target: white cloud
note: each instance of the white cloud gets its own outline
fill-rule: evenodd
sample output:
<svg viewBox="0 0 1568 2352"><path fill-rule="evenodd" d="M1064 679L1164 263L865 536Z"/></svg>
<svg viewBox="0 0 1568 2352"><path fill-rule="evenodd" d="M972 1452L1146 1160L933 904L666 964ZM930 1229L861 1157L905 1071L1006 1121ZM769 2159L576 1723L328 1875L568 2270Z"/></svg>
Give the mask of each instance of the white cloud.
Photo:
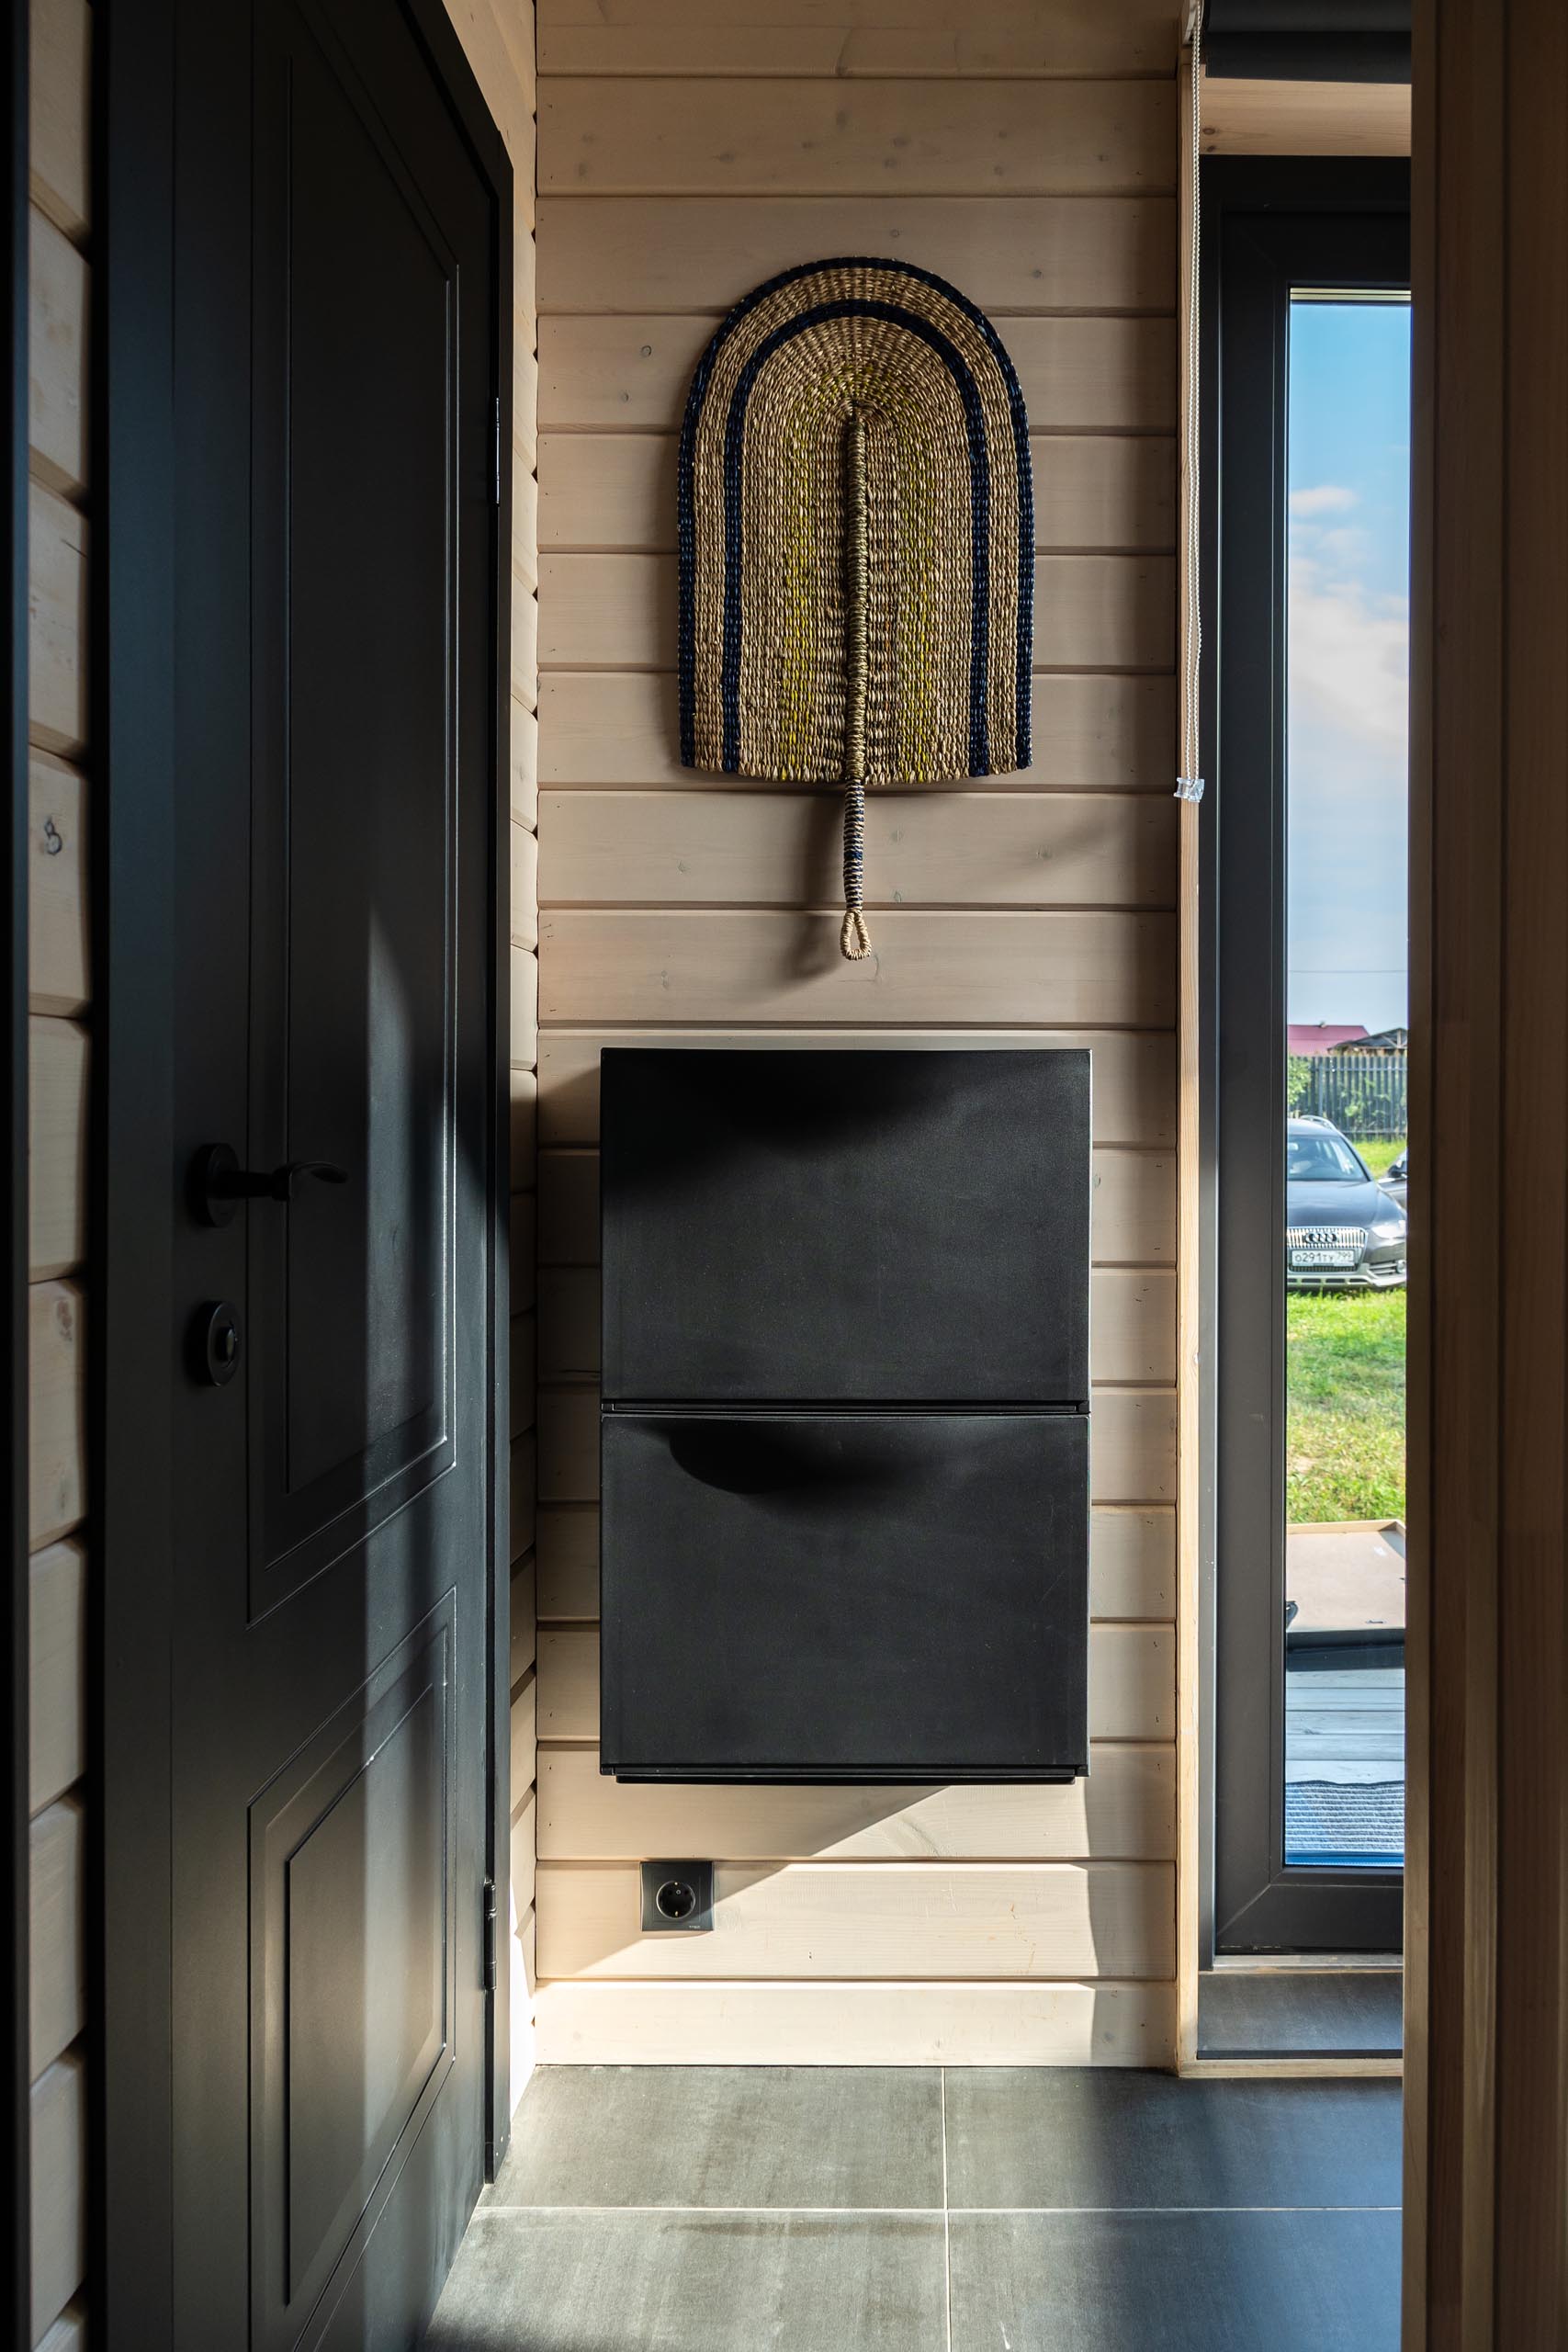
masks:
<svg viewBox="0 0 1568 2352"><path fill-rule="evenodd" d="M1343 735L1360 752L1405 758L1408 724L1408 606L1403 597L1372 595L1357 582L1334 577L1317 559L1298 554L1290 567L1288 669L1292 730L1314 724Z"/></svg>
<svg viewBox="0 0 1568 2352"><path fill-rule="evenodd" d="M1323 514L1347 512L1357 504L1356 493L1347 487L1326 484L1303 488L1291 493L1289 503L1291 514L1297 518L1313 517Z"/></svg>
<svg viewBox="0 0 1568 2352"><path fill-rule="evenodd" d="M1373 594L1335 562L1320 560L1314 541L1336 535L1314 533L1314 553L1296 552L1292 562L1289 604L1289 739L1291 1018L1360 1020L1376 1029L1404 1018L1408 614L1404 598Z"/></svg>

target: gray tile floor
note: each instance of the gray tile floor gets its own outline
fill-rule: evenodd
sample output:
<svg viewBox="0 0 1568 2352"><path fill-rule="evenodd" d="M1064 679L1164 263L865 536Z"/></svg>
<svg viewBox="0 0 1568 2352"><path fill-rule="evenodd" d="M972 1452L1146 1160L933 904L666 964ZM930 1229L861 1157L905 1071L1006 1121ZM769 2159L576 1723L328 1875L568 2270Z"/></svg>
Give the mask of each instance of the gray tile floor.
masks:
<svg viewBox="0 0 1568 2352"><path fill-rule="evenodd" d="M510 2158L474 2217L428 2337L432 2352L1397 2352L1400 2114L1396 2082L1179 2083L1165 2075L1108 2070L552 2068L536 2074L519 2113Z"/></svg>

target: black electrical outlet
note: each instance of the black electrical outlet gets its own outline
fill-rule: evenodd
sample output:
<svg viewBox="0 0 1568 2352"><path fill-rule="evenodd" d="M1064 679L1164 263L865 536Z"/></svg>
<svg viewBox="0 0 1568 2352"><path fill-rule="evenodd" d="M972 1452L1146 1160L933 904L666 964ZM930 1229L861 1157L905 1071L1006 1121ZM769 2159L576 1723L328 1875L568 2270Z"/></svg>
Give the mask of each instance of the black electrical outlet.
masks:
<svg viewBox="0 0 1568 2352"><path fill-rule="evenodd" d="M641 1865L641 1924L643 1932L674 1932L699 1933L713 1930L713 1863L709 1860L645 1860Z"/></svg>

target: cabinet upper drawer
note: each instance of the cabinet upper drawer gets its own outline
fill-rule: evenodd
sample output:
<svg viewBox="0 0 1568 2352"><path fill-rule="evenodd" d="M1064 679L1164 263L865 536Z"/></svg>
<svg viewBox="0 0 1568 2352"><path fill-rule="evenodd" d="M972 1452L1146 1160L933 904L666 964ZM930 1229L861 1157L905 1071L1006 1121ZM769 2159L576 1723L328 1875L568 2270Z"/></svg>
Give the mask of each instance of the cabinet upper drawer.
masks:
<svg viewBox="0 0 1568 2352"><path fill-rule="evenodd" d="M761 1051L613 1047L603 1054L604 1390L613 1399L711 1401L1054 1402L1089 1396L1089 1056L1086 1051Z"/></svg>

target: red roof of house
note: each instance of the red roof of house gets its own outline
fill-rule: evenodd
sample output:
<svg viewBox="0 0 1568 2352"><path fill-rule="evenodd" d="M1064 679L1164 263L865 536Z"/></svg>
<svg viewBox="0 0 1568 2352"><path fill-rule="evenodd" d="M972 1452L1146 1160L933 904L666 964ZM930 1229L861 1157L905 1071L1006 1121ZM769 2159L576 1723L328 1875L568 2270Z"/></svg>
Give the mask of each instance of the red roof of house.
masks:
<svg viewBox="0 0 1568 2352"><path fill-rule="evenodd" d="M1369 1034L1363 1023L1351 1024L1321 1023L1316 1024L1291 1023L1288 1028L1288 1051L1292 1056L1310 1056L1328 1053L1349 1042L1365 1038Z"/></svg>

